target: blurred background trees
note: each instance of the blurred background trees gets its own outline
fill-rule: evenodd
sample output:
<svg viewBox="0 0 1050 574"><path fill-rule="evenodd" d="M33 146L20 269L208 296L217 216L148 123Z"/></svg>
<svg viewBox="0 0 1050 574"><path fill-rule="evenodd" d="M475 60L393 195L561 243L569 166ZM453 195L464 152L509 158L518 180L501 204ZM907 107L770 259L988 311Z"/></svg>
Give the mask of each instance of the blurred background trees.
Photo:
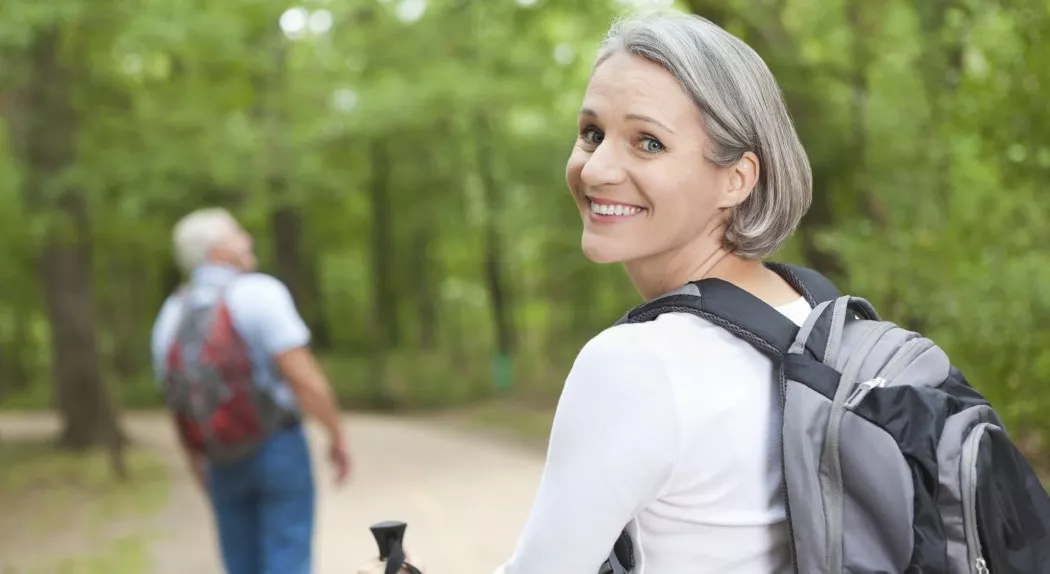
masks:
<svg viewBox="0 0 1050 574"><path fill-rule="evenodd" d="M564 164L576 136L576 114L596 45L613 17L632 6L672 3L601 0L306 0L302 1L4 0L0 29L0 408L55 408L64 418L63 444L77 448L120 443L119 410L160 405L150 372L149 332L157 307L180 279L170 256L170 228L180 215L207 204L227 206L254 232L263 270L280 276L293 291L346 407L395 409L451 407L502 395L549 408L580 345L638 301L619 267L591 265L579 252L580 219L564 187ZM924 331L947 349L974 385L987 394L1034 450L1050 429L1039 413L1050 409L1050 214L1045 187L1050 180L1050 110L1042 96L1050 86L1050 6L1043 0L694 0L673 5L706 16L747 41L764 57L780 81L811 159L815 178L814 205L796 237L776 258L810 264L833 276L843 289L873 301L886 317Z"/></svg>

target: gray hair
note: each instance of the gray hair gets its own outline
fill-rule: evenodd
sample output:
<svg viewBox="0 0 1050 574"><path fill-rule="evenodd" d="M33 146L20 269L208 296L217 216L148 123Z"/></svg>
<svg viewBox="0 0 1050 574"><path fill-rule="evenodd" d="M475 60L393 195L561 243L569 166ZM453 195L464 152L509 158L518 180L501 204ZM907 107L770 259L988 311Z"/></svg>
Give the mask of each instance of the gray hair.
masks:
<svg viewBox="0 0 1050 574"><path fill-rule="evenodd" d="M750 196L731 211L724 239L725 245L739 256L760 259L775 251L791 236L810 205L812 197L812 175L807 155L799 139L775 78L759 55L745 43L708 20L695 15L673 12L655 11L616 21L600 46L595 68L614 53L625 52L658 64L674 76L701 111L704 130L711 142L708 159L719 166L732 166L747 150L757 155L760 165L760 176Z"/></svg>
<svg viewBox="0 0 1050 574"><path fill-rule="evenodd" d="M183 271L189 272L207 262L210 250L228 237L234 228L235 220L227 210L220 208L203 208L195 211L183 217L175 226L173 230L173 239L174 255L177 263Z"/></svg>

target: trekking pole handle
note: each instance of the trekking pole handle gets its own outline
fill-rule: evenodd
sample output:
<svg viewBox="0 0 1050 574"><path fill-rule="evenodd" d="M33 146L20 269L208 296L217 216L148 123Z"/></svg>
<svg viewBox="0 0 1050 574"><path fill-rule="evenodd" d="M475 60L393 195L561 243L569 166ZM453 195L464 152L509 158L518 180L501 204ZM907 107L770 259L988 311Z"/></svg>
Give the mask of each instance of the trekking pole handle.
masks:
<svg viewBox="0 0 1050 574"><path fill-rule="evenodd" d="M370 529L376 541L379 552L379 558L386 561L390 556L391 551L396 547L400 546L403 539L407 524L399 521L384 521L371 526Z"/></svg>

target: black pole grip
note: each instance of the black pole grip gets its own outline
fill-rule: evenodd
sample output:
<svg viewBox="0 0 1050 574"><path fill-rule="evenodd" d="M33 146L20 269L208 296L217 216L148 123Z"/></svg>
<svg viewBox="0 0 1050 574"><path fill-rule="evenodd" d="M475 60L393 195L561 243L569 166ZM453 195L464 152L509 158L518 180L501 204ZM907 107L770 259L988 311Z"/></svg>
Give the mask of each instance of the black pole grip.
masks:
<svg viewBox="0 0 1050 574"><path fill-rule="evenodd" d="M407 524L399 521L384 521L370 527L378 546L380 560L387 560L385 574L397 574L401 569L405 559L402 543Z"/></svg>

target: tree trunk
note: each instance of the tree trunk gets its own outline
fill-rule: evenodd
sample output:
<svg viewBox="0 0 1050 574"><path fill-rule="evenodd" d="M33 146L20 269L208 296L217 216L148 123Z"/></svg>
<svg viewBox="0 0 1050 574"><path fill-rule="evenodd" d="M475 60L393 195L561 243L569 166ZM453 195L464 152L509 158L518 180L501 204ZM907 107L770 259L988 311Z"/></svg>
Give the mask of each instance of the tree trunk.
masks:
<svg viewBox="0 0 1050 574"><path fill-rule="evenodd" d="M11 351L7 356L7 360L5 373L10 377L12 388L19 390L27 389L30 385L35 374L30 359L36 355L34 346L29 335L30 331L29 327L31 315L27 309L20 307L15 310L15 314L11 344Z"/></svg>
<svg viewBox="0 0 1050 574"><path fill-rule="evenodd" d="M256 109L256 118L266 126L267 141L264 168L269 170L268 179L272 209L270 215L274 263L277 275L288 287L305 321L311 329L313 345L317 348L328 348L330 341L322 310L321 295L313 257L305 244L303 219L300 209L290 196L288 181L290 167L288 161L290 156L285 144L288 133L287 112L283 90L286 84L286 52L285 39L279 28L272 24L266 29L260 43L270 55L271 66L256 77L255 86L260 99Z"/></svg>
<svg viewBox="0 0 1050 574"><path fill-rule="evenodd" d="M776 2L771 9L762 4L756 3L742 9L720 0L690 0L688 4L691 10L724 28L739 27L743 29L742 39L754 48L764 58L781 85L790 112L794 118L807 118L820 113L821 103L814 100L811 85L806 79L814 75L815 70L804 65L798 48L783 25L784 1ZM813 191L811 207L799 228L803 256L809 265L834 280L842 278L844 267L837 254L819 244L817 236L835 223L834 211L830 199L830 192L836 175L830 167L813 164Z"/></svg>
<svg viewBox="0 0 1050 574"><path fill-rule="evenodd" d="M271 223L273 236L274 262L277 276L288 286L306 322L310 326L314 347L326 350L330 345L330 339L323 312L322 297L317 278L316 266L304 245L303 219L299 210L291 205L278 205L271 211ZM284 193L284 180L272 184L271 188L276 202Z"/></svg>
<svg viewBox="0 0 1050 574"><path fill-rule="evenodd" d="M926 0L916 5L922 32L921 71L930 112L928 130L934 141L951 141L951 135L944 131L952 116L952 99L960 78L963 61L964 42L961 33L954 33L946 38L947 18L955 3L942 0ZM936 145L929 148L932 179L932 197L936 199L943 224L950 216L950 203L953 191L952 160L948 145ZM927 328L929 318L920 313L907 313L899 319L901 325L909 329L921 332ZM897 292L910 282L897 280L890 298L895 302L902 296ZM912 281L911 289L917 285Z"/></svg>
<svg viewBox="0 0 1050 574"><path fill-rule="evenodd" d="M373 287L372 323L373 329L371 336L373 344L371 367L373 380L379 388L377 399L387 407L393 397L388 393L386 375L386 356L390 348L395 345L399 337L395 294L393 290L392 266L393 260L393 226L389 185L390 167L389 153L384 141L376 141L370 148L371 181L369 190L371 209L371 260Z"/></svg>
<svg viewBox="0 0 1050 574"><path fill-rule="evenodd" d="M59 30L53 29L39 33L31 48L33 72L25 93L24 106L24 131L16 135L23 144L27 170L27 202L38 216L47 217L49 233L38 262L38 270L51 329L52 371L57 406L63 422L59 445L80 450L98 446L109 446L114 471L121 477L126 475L123 457L123 438L109 394L100 374L100 363L96 340L91 258L92 244L87 206L82 191L55 178L70 168L75 160L76 116L72 103L70 66L63 66L59 60Z"/></svg>
<svg viewBox="0 0 1050 574"><path fill-rule="evenodd" d="M478 166L485 206L484 274L488 291L499 353L507 357L512 356L516 346L515 333L507 289L504 283L502 240L499 230L499 220L502 213L502 207L493 168L491 151L492 139L490 135L491 130L486 118L481 117L477 122L479 133L477 152L478 156Z"/></svg>
<svg viewBox="0 0 1050 574"><path fill-rule="evenodd" d="M393 274L394 244L394 235L389 180L391 165L388 151L384 142L376 142L371 151L371 159L372 179L370 189L372 236L372 265L377 332L376 337L382 341L385 348L397 346L400 341L399 324L397 314L397 305Z"/></svg>
<svg viewBox="0 0 1050 574"><path fill-rule="evenodd" d="M866 115L868 92L868 69L871 58L867 37L870 28L859 0L851 0L846 7L847 20L853 35L851 67L846 78L850 87L850 112L852 132L849 140L843 148L849 151L851 171L845 175L855 195L865 199L865 210L871 214L880 213L878 205L866 187L866 164L867 130ZM827 162L822 166L814 166L813 178L814 182L813 199L805 224L800 229L803 254L809 265L833 279L842 279L846 271L838 256L833 252L818 244L817 235L834 225L834 216L829 190L836 179L836 173L824 166L839 162Z"/></svg>
<svg viewBox="0 0 1050 574"><path fill-rule="evenodd" d="M182 272L173 258L163 260L163 266L160 277L161 301L165 300L177 290L184 281L184 277Z"/></svg>
<svg viewBox="0 0 1050 574"><path fill-rule="evenodd" d="M83 200L71 191L60 201L56 217L69 218L75 238L55 237L45 246L38 265L51 330L52 370L58 407L63 416L64 426L60 440L62 445L79 450L106 444L119 432L107 389L100 375L100 361L96 343L94 303L92 295L90 265L91 249L87 215Z"/></svg>
<svg viewBox="0 0 1050 574"><path fill-rule="evenodd" d="M933 135L935 141L949 141L947 134L942 133L947 118L951 117L951 97L954 93L960 79L963 62L964 42L961 33L954 33L946 39L947 16L955 4L944 0L926 0L917 4L920 27L922 31L921 70L930 111L928 132ZM943 217L948 217L948 204L952 195L952 164L948 145L930 147L934 195L939 199Z"/></svg>
<svg viewBox="0 0 1050 574"><path fill-rule="evenodd" d="M458 201L445 195L427 193L414 204L412 215L413 227L410 243L410 269L408 275L411 294L415 305L419 347L426 350L434 350L438 344L439 330L440 284L442 275L441 262L438 256L439 242L442 235L442 222L451 209L459 208ZM417 147L416 151L423 159L418 167L419 185L431 189L455 189L458 183L444 171L436 154L424 147ZM452 138L454 134L447 118L440 118L429 130L432 134Z"/></svg>
<svg viewBox="0 0 1050 574"><path fill-rule="evenodd" d="M108 364L120 382L130 384L148 368L148 359L150 352L148 341L141 334L150 327L142 322L142 318L146 316L140 290L134 287L143 280L135 269L146 269L140 266L139 253L134 252L134 247L129 243L125 248L130 251L119 256L111 251L105 265L108 279L105 286L108 291L103 299L106 303L104 310L112 343Z"/></svg>
<svg viewBox="0 0 1050 574"><path fill-rule="evenodd" d="M421 223L414 232L412 253L414 261L412 267L415 278L412 284L416 290L417 311L419 330L419 342L421 349L433 349L437 343L437 290L436 279L438 275L433 267L433 261L432 254L429 248L434 239L434 234L426 223Z"/></svg>

